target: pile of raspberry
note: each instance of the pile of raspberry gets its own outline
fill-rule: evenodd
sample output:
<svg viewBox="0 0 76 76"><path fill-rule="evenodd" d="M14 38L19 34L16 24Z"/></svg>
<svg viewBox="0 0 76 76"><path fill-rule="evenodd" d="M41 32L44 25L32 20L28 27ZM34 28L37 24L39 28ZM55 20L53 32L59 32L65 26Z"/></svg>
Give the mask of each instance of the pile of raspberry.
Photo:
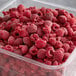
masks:
<svg viewBox="0 0 76 76"><path fill-rule="evenodd" d="M32 7L26 8L21 4L16 8L11 8L7 11L3 11L3 17L0 17L0 48L16 53L25 57L27 57L33 59L42 63L44 63L50 65L59 65L65 62L70 55L74 49L76 45L76 17L72 14L67 12L66 10L62 9L52 9L43 7L41 8Z"/></svg>

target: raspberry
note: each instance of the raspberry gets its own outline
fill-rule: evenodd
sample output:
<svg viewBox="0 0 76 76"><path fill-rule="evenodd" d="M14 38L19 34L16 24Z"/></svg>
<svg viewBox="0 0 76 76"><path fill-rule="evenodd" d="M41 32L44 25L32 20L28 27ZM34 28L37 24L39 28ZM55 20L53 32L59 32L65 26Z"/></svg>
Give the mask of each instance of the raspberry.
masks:
<svg viewBox="0 0 76 76"><path fill-rule="evenodd" d="M30 38L32 42L33 40L34 42L39 38L38 34L31 34Z"/></svg>
<svg viewBox="0 0 76 76"><path fill-rule="evenodd" d="M24 37L23 40L24 44L28 45L29 46L33 45L32 44L32 43L29 37Z"/></svg>
<svg viewBox="0 0 76 76"><path fill-rule="evenodd" d="M61 41L56 41L55 48L61 48L63 44L62 43Z"/></svg>
<svg viewBox="0 0 76 76"><path fill-rule="evenodd" d="M9 51L13 52L14 50L14 48L10 45L6 45L4 48Z"/></svg>
<svg viewBox="0 0 76 76"><path fill-rule="evenodd" d="M20 13L24 11L25 9L25 8L21 3L17 8L17 9Z"/></svg>
<svg viewBox="0 0 76 76"><path fill-rule="evenodd" d="M31 11L29 10L24 10L26 11L22 14L25 16L29 18L31 17Z"/></svg>
<svg viewBox="0 0 76 76"><path fill-rule="evenodd" d="M72 25L73 32L74 31L76 31L76 25Z"/></svg>
<svg viewBox="0 0 76 76"><path fill-rule="evenodd" d="M56 10L52 10L53 15L56 17L58 16L58 11Z"/></svg>
<svg viewBox="0 0 76 76"><path fill-rule="evenodd" d="M53 38L49 38L49 42L51 45L55 45L56 43L56 38L52 37Z"/></svg>
<svg viewBox="0 0 76 76"><path fill-rule="evenodd" d="M34 46L33 46L29 49L29 53L32 55L37 55L38 49Z"/></svg>
<svg viewBox="0 0 76 76"><path fill-rule="evenodd" d="M52 22L50 20L46 20L45 22L44 20L44 26L47 27L47 26L50 27L52 26Z"/></svg>
<svg viewBox="0 0 76 76"><path fill-rule="evenodd" d="M13 45L15 40L16 39L12 36L11 35L8 39L8 43L9 45Z"/></svg>
<svg viewBox="0 0 76 76"><path fill-rule="evenodd" d="M73 47L72 45L68 51L69 53L73 53L72 52L76 47L76 46L73 45Z"/></svg>
<svg viewBox="0 0 76 76"><path fill-rule="evenodd" d="M23 43L22 38L18 38L14 41L14 45L18 45L17 46L22 44Z"/></svg>
<svg viewBox="0 0 76 76"><path fill-rule="evenodd" d="M28 50L28 46L26 45L19 45L19 46L21 49L22 54L26 54Z"/></svg>
<svg viewBox="0 0 76 76"><path fill-rule="evenodd" d="M37 55L38 58L43 59L45 58L46 50L44 49L39 49Z"/></svg>
<svg viewBox="0 0 76 76"><path fill-rule="evenodd" d="M53 56L54 60L55 60L59 62L62 62L63 56L64 58L64 54L61 50L57 50L59 51L54 52L54 58Z"/></svg>
<svg viewBox="0 0 76 76"><path fill-rule="evenodd" d="M4 39L4 40L8 39L9 35L9 32L5 30L0 30L0 38Z"/></svg>
<svg viewBox="0 0 76 76"><path fill-rule="evenodd" d="M52 22L53 14L52 12L47 12L46 14L45 12L44 19L47 20L51 20Z"/></svg>
<svg viewBox="0 0 76 76"><path fill-rule="evenodd" d="M31 17L31 21L38 21L39 17L37 14L32 14Z"/></svg>
<svg viewBox="0 0 76 76"><path fill-rule="evenodd" d="M56 23L53 23L52 25L52 29L55 31L60 28L60 25Z"/></svg>
<svg viewBox="0 0 76 76"><path fill-rule="evenodd" d="M47 42L45 40L39 39L35 42L36 47L39 48L44 48L45 47Z"/></svg>
<svg viewBox="0 0 76 76"><path fill-rule="evenodd" d="M59 36L64 36L64 30L60 28L61 29L56 30L56 35Z"/></svg>
<svg viewBox="0 0 76 76"><path fill-rule="evenodd" d="M59 22L62 23L66 23L67 21L67 20L66 16L62 15L61 14L58 18Z"/></svg>
<svg viewBox="0 0 76 76"><path fill-rule="evenodd" d="M25 55L23 56L31 59L32 59L32 55L29 53L28 53Z"/></svg>
<svg viewBox="0 0 76 76"><path fill-rule="evenodd" d="M73 29L71 27L67 27L68 35L71 36L73 35Z"/></svg>
<svg viewBox="0 0 76 76"><path fill-rule="evenodd" d="M27 30L29 33L33 33L37 32L37 26L34 24L29 25L27 26Z"/></svg>
<svg viewBox="0 0 76 76"><path fill-rule="evenodd" d="M60 48L55 51L62 51L64 54L65 50L62 48Z"/></svg>
<svg viewBox="0 0 76 76"><path fill-rule="evenodd" d="M70 45L66 43L65 44L64 42L63 47L66 53L67 51L68 53L69 48L70 50Z"/></svg>
<svg viewBox="0 0 76 76"><path fill-rule="evenodd" d="M53 64L54 65L58 65L58 61L54 61Z"/></svg>
<svg viewBox="0 0 76 76"><path fill-rule="evenodd" d="M64 56L63 61L66 61L70 55L70 53L64 53Z"/></svg>

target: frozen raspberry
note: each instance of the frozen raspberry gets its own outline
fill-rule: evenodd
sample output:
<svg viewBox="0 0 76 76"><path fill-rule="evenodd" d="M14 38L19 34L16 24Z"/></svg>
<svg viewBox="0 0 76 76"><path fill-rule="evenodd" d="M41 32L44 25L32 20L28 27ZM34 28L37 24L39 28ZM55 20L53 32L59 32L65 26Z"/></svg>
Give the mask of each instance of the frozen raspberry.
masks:
<svg viewBox="0 0 76 76"><path fill-rule="evenodd" d="M24 10L26 11L22 14L25 16L29 18L31 17L31 11L29 10Z"/></svg>
<svg viewBox="0 0 76 76"><path fill-rule="evenodd" d="M37 32L37 26L34 24L29 25L27 26L27 30L29 33L33 33Z"/></svg>
<svg viewBox="0 0 76 76"><path fill-rule="evenodd" d="M64 56L63 61L66 61L70 55L70 53L64 53Z"/></svg>
<svg viewBox="0 0 76 76"><path fill-rule="evenodd" d="M9 51L13 52L14 50L14 48L10 45L6 45L4 48Z"/></svg>
<svg viewBox="0 0 76 76"><path fill-rule="evenodd" d="M14 45L18 45L17 46L22 44L23 43L22 38L18 38L14 41Z"/></svg>
<svg viewBox="0 0 76 76"><path fill-rule="evenodd" d="M31 34L30 38L32 39L30 40L35 42L39 37L38 34Z"/></svg>
<svg viewBox="0 0 76 76"><path fill-rule="evenodd" d="M44 48L46 45L46 41L41 39L38 39L35 43L36 47L39 48Z"/></svg>
<svg viewBox="0 0 76 76"><path fill-rule="evenodd" d="M16 39L12 36L11 35L8 39L8 43L9 45L13 45L15 40Z"/></svg>
<svg viewBox="0 0 76 76"><path fill-rule="evenodd" d="M49 42L51 45L55 45L56 43L56 38L52 37L53 38L49 38Z"/></svg>
<svg viewBox="0 0 76 76"><path fill-rule="evenodd" d="M19 45L19 46L21 49L22 54L26 54L28 50L28 46L26 45Z"/></svg>
<svg viewBox="0 0 76 76"><path fill-rule="evenodd" d="M43 31L44 33L48 33L48 35L51 31L51 29L48 25L47 27L43 27Z"/></svg>
<svg viewBox="0 0 76 76"><path fill-rule="evenodd" d="M62 15L61 14L58 18L59 22L62 23L66 23L67 21L67 20L66 16Z"/></svg>
<svg viewBox="0 0 76 76"><path fill-rule="evenodd" d="M37 55L38 49L34 46L33 46L29 49L29 53L32 55Z"/></svg>
<svg viewBox="0 0 76 76"><path fill-rule="evenodd" d="M55 31L60 28L60 25L56 23L53 23L52 25L52 29Z"/></svg>
<svg viewBox="0 0 76 76"><path fill-rule="evenodd" d="M32 55L29 53L28 53L25 55L23 56L31 59L32 59Z"/></svg>
<svg viewBox="0 0 76 76"><path fill-rule="evenodd" d="M39 17L37 14L32 14L31 17L31 21L38 21Z"/></svg>
<svg viewBox="0 0 76 76"><path fill-rule="evenodd" d="M61 48L63 45L61 41L56 41L55 48Z"/></svg>
<svg viewBox="0 0 76 76"><path fill-rule="evenodd" d="M66 53L67 51L68 53L69 48L70 50L70 45L66 43L65 44L64 42L63 47Z"/></svg>
<svg viewBox="0 0 76 76"><path fill-rule="evenodd" d="M8 39L9 35L9 32L5 30L0 30L0 38L5 39L3 40Z"/></svg>
<svg viewBox="0 0 76 76"><path fill-rule="evenodd" d="M56 30L56 35L59 36L64 36L64 30L60 28L61 29Z"/></svg>
<svg viewBox="0 0 76 76"><path fill-rule="evenodd" d="M75 32L76 30L76 25L72 25L72 28Z"/></svg>
<svg viewBox="0 0 76 76"><path fill-rule="evenodd" d="M48 41L48 37L44 35L42 38L43 40Z"/></svg>
<svg viewBox="0 0 76 76"><path fill-rule="evenodd" d="M58 65L58 61L54 61L53 64L54 65Z"/></svg>
<svg viewBox="0 0 76 76"><path fill-rule="evenodd" d="M46 50L44 49L39 49L37 55L38 58L43 59L44 59L46 55L44 54L46 54Z"/></svg>
<svg viewBox="0 0 76 76"><path fill-rule="evenodd" d="M76 47L76 46L72 45L74 46L71 46L68 52L71 53L72 53L72 52Z"/></svg>
<svg viewBox="0 0 76 76"><path fill-rule="evenodd" d="M52 26L52 22L50 20L46 20L45 22L44 20L44 26L47 27L47 26L50 27Z"/></svg>
<svg viewBox="0 0 76 76"><path fill-rule="evenodd" d="M38 27L37 30L37 34L40 36L44 35L43 34L41 27Z"/></svg>
<svg viewBox="0 0 76 76"><path fill-rule="evenodd" d="M64 54L61 50L57 50L59 51L54 52L54 60L57 60L58 62L62 62L64 55Z"/></svg>
<svg viewBox="0 0 76 76"><path fill-rule="evenodd" d="M17 8L17 9L20 13L24 11L25 9L25 8L21 3Z"/></svg>
<svg viewBox="0 0 76 76"><path fill-rule="evenodd" d="M65 50L62 48L60 48L55 51L62 51L64 54Z"/></svg>
<svg viewBox="0 0 76 76"><path fill-rule="evenodd" d="M24 37L23 40L24 44L29 45L27 46L31 46L32 43L29 37Z"/></svg>
<svg viewBox="0 0 76 76"><path fill-rule="evenodd" d="M44 19L47 20L51 20L52 22L53 14L52 12L47 12L46 14L45 12Z"/></svg>

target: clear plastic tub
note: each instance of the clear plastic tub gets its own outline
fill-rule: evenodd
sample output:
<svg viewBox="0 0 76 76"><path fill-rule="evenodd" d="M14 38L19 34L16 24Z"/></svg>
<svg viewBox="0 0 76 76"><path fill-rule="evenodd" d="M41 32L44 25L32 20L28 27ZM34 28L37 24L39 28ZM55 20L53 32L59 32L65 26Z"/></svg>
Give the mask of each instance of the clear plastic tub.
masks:
<svg viewBox="0 0 76 76"><path fill-rule="evenodd" d="M76 76L75 72L76 70L76 59L75 61L76 55L76 49L74 49L74 50L70 56L65 63L62 64L57 66L51 66L38 62L28 58L24 57L21 56L5 50L1 49L0 50L0 76ZM39 8L45 6L43 7L54 8L60 8L65 9L70 12L74 14L75 14L76 10L75 10L71 8L70 9L66 8L63 7L58 5L58 6L51 3L52 4L48 3L50 4L47 3L33 0L14 0L10 2L9 2L4 6L1 8L0 13L0 15L3 10L8 10L9 8L16 7L20 4L22 4L26 7L35 6Z"/></svg>

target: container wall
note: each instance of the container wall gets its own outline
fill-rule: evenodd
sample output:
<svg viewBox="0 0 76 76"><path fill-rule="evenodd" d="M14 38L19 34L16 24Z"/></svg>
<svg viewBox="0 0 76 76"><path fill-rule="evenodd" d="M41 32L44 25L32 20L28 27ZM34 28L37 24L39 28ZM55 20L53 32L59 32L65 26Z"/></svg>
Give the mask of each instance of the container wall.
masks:
<svg viewBox="0 0 76 76"><path fill-rule="evenodd" d="M34 64L32 64L32 60L30 64L27 60L27 62L20 59L14 58L16 57L10 56L10 55L14 55L12 53L9 55L5 54L1 53L0 54L0 76L65 76L63 75L64 71L64 68L56 69L46 69L41 67ZM4 51L2 50L0 50L0 51ZM19 56L18 54L17 57Z"/></svg>

